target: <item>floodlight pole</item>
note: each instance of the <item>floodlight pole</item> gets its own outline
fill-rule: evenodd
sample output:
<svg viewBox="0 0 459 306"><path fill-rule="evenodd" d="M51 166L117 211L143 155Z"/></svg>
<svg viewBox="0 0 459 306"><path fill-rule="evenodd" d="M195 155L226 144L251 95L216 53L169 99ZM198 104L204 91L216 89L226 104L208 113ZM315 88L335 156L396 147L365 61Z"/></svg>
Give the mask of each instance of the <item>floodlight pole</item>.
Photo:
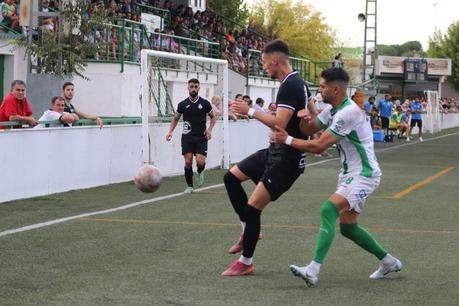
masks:
<svg viewBox="0 0 459 306"><path fill-rule="evenodd" d="M374 72L375 63L377 56L377 0L366 0L365 18L364 23L365 21L364 39L363 60L362 83L370 79L370 75Z"/></svg>

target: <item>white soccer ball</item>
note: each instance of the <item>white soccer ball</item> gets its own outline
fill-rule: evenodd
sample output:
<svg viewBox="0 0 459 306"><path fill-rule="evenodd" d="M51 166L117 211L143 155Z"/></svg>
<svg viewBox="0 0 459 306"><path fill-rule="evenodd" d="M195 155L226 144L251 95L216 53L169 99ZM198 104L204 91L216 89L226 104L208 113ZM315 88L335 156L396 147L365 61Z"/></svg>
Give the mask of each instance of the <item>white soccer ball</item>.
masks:
<svg viewBox="0 0 459 306"><path fill-rule="evenodd" d="M162 181L162 176L160 170L156 167L152 165L144 164L136 171L134 178L134 182L137 188L143 192L151 193L159 189Z"/></svg>

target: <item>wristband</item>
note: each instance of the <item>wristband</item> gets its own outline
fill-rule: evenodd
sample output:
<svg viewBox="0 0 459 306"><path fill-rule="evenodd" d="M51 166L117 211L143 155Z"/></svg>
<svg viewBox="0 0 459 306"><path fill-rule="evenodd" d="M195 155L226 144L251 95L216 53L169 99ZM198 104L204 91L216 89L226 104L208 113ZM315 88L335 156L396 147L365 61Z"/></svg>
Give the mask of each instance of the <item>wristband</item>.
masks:
<svg viewBox="0 0 459 306"><path fill-rule="evenodd" d="M293 139L293 137L289 135L286 139L285 142L286 145L291 146Z"/></svg>
<svg viewBox="0 0 459 306"><path fill-rule="evenodd" d="M249 108L248 112L248 116L252 118L254 115L254 113L257 111L253 108Z"/></svg>

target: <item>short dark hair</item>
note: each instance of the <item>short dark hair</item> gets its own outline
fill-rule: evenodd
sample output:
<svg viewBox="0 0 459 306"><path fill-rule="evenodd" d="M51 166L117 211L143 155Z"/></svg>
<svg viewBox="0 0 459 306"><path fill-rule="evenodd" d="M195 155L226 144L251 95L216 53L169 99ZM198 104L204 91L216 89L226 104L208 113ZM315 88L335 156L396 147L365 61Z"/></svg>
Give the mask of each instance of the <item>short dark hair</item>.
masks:
<svg viewBox="0 0 459 306"><path fill-rule="evenodd" d="M54 96L51 101L51 104L54 105L57 100L60 100L65 101L65 99L61 96Z"/></svg>
<svg viewBox="0 0 459 306"><path fill-rule="evenodd" d="M263 98L260 98L260 97L256 99L255 103L258 104L264 104L265 100L264 102Z"/></svg>
<svg viewBox="0 0 459 306"><path fill-rule="evenodd" d="M193 79L189 79L188 84L192 83L195 84L200 84L199 80L195 78L191 78Z"/></svg>
<svg viewBox="0 0 459 306"><path fill-rule="evenodd" d="M244 95L240 94L236 94L235 97L236 100L238 97L242 97Z"/></svg>
<svg viewBox="0 0 459 306"><path fill-rule="evenodd" d="M251 100L250 96L249 95L245 95L244 94L243 99L247 99Z"/></svg>
<svg viewBox="0 0 459 306"><path fill-rule="evenodd" d="M65 88L69 86L73 86L75 85L71 82L65 82L63 85L62 89L64 90L67 89Z"/></svg>
<svg viewBox="0 0 459 306"><path fill-rule="evenodd" d="M263 53L267 54L271 53L278 52L285 54L287 56L289 56L289 48L287 44L283 41L279 39L277 39L270 42L264 47L263 52Z"/></svg>
<svg viewBox="0 0 459 306"><path fill-rule="evenodd" d="M26 86L25 82L21 80L14 80L11 84L11 89L12 89L17 85L21 85Z"/></svg>
<svg viewBox="0 0 459 306"><path fill-rule="evenodd" d="M349 82L349 76L347 72L344 69L340 68L328 68L330 69L323 70L321 74L321 76L327 83L337 81L347 83Z"/></svg>

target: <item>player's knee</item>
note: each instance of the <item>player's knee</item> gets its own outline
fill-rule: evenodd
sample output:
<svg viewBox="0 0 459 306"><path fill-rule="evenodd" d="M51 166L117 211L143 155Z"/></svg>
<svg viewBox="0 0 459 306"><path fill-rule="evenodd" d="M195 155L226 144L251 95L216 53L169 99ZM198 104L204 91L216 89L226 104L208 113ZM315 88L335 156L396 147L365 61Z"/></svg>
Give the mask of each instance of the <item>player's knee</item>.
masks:
<svg viewBox="0 0 459 306"><path fill-rule="evenodd" d="M224 176L224 180L225 186L232 186L238 184L242 183L241 182L231 171L227 171L225 175Z"/></svg>
<svg viewBox="0 0 459 306"><path fill-rule="evenodd" d="M321 206L320 211L320 215L322 219L327 218L329 217L337 214L337 209L333 203L329 201L325 201Z"/></svg>
<svg viewBox="0 0 459 306"><path fill-rule="evenodd" d="M352 239L355 229L357 225L355 224L340 224L340 233L345 237L349 239Z"/></svg>

